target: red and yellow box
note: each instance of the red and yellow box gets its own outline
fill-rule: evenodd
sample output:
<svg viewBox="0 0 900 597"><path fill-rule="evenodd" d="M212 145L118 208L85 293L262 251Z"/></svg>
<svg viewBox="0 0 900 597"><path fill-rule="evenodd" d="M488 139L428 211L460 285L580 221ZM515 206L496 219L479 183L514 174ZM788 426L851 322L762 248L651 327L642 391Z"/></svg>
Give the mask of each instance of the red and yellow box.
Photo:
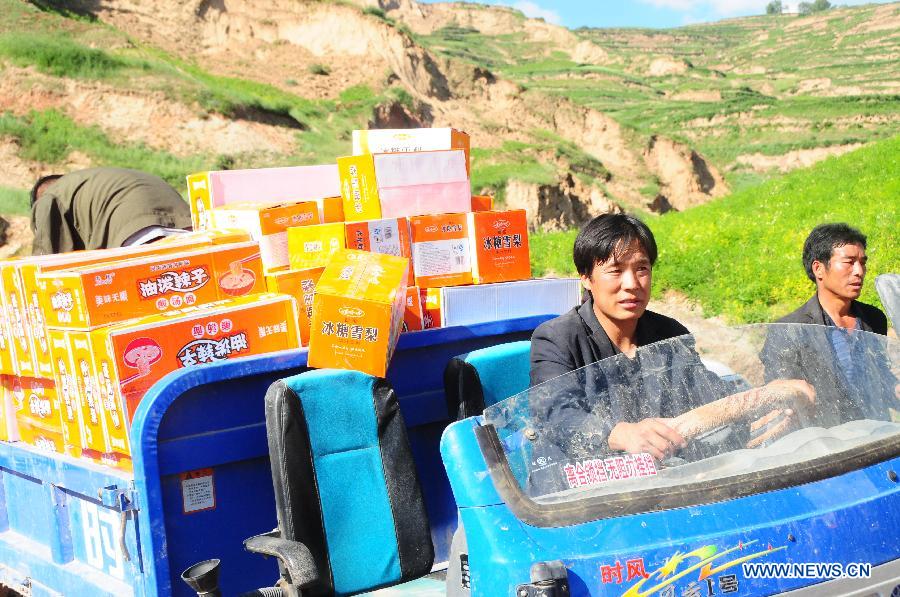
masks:
<svg viewBox="0 0 900 597"><path fill-rule="evenodd" d="M462 213L419 216L410 218L411 238L415 284L421 288L427 288L471 284L473 281L471 267L471 256L467 214Z"/></svg>
<svg viewBox="0 0 900 597"><path fill-rule="evenodd" d="M415 331L419 331L424 329L424 297L419 288L415 286L409 286L406 291L404 316L402 332Z"/></svg>
<svg viewBox="0 0 900 597"><path fill-rule="evenodd" d="M99 329L90 333L97 384L103 402L111 401L117 407L103 409L109 451L103 455L103 461L127 470L131 468L128 431L135 412L146 391L167 373L186 367L201 366L233 358L272 352L300 347L296 301L290 296L265 293L258 295L216 302Z"/></svg>
<svg viewBox="0 0 900 597"><path fill-rule="evenodd" d="M165 254L40 274L46 285L41 297L41 307L48 316L47 326L74 329L86 329L148 315L211 302L232 296L249 295L264 291L265 285L258 244L253 242L215 245L176 254Z"/></svg>
<svg viewBox="0 0 900 597"><path fill-rule="evenodd" d="M472 264L472 274L474 282L478 284L525 280L531 278L527 220L525 210L512 210L508 211L492 211L476 212L467 214L469 239L473 257Z"/></svg>
<svg viewBox="0 0 900 597"><path fill-rule="evenodd" d="M304 270L326 266L334 252L345 248L346 244L345 235L345 224L341 222L334 223L288 228L288 249L290 269L295 270Z"/></svg>
<svg viewBox="0 0 900 597"><path fill-rule="evenodd" d="M427 289L420 289L420 294L423 306L423 329L442 328L442 292L441 288L429 288Z"/></svg>
<svg viewBox="0 0 900 597"><path fill-rule="evenodd" d="M266 279L268 292L287 294L295 298L297 302L299 315L298 323L302 346L308 346L310 335L310 323L313 311L313 303L315 287L325 268L313 268L306 270L290 270L286 269L268 273Z"/></svg>
<svg viewBox="0 0 900 597"><path fill-rule="evenodd" d="M379 377L385 376L402 325L407 283L408 262L405 258L353 250L344 250L336 252L320 277L315 292L308 362L313 367L357 370Z"/></svg>
<svg viewBox="0 0 900 597"><path fill-rule="evenodd" d="M16 413L15 416L21 441L45 451L60 453L64 453L64 444L60 416L60 405L54 380L35 378L24 378L16 376L10 376L11 389Z"/></svg>
<svg viewBox="0 0 900 597"><path fill-rule="evenodd" d="M211 226L217 228L246 230L255 241L259 242L264 269L269 270L289 265L288 250L287 229L291 227L319 224L319 207L315 201L308 201L277 204L235 203L212 209L210 213Z"/></svg>

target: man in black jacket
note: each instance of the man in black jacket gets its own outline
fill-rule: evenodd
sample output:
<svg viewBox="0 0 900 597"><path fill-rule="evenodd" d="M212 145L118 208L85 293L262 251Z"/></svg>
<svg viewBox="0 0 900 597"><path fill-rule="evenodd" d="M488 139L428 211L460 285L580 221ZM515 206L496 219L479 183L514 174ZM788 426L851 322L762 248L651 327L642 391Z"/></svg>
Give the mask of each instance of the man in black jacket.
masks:
<svg viewBox="0 0 900 597"><path fill-rule="evenodd" d="M827 427L856 419L887 417L887 406L896 407L896 381L876 340L856 332L862 331L885 335L887 330L887 318L878 308L858 301L866 274L866 237L859 231L843 223L820 225L813 229L804 243L802 259L807 276L816 286L816 292L804 305L776 322L787 324L814 324L807 326L772 328L760 357L766 368L766 379L788 377L805 379L817 389L818 423Z"/></svg>

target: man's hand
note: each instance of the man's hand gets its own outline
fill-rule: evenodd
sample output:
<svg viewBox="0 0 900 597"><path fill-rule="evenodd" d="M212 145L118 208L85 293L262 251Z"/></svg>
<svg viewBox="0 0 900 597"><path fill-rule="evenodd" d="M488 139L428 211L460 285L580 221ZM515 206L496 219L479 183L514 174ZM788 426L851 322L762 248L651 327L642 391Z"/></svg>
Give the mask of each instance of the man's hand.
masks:
<svg viewBox="0 0 900 597"><path fill-rule="evenodd" d="M793 410L789 408L787 409L776 409L754 421L750 425L750 430L751 434L775 421L780 417L784 418L771 428L752 439L746 445L747 448L754 448L764 444L771 439L778 437L786 432L793 426L796 421Z"/></svg>
<svg viewBox="0 0 900 597"><path fill-rule="evenodd" d="M661 461L675 453L679 449L684 448L687 444L684 438L668 424L671 419L659 418L648 418L635 423L620 422L612 430L608 438L608 444L611 449L623 451L630 453L650 453L656 460Z"/></svg>

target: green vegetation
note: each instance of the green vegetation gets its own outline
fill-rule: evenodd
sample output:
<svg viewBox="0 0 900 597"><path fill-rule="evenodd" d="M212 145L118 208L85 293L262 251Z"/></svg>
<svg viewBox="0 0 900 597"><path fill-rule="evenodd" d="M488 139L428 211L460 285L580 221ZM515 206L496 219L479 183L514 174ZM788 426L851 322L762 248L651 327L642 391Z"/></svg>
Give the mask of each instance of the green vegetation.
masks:
<svg viewBox="0 0 900 597"><path fill-rule="evenodd" d="M683 212L648 218L661 251L654 272L654 294L658 296L668 289L678 290L701 304L707 316L722 314L734 322L770 321L793 310L810 296L813 288L799 264L803 241L812 227L822 222L846 221L868 235L869 274L861 301L880 305L872 283L877 274L900 271L900 244L897 237L897 198L900 194L900 135L845 155L738 192L730 196ZM574 274L570 251L577 231L533 235L530 243L535 276L547 273Z"/></svg>
<svg viewBox="0 0 900 597"><path fill-rule="evenodd" d="M325 65L314 63L309 66L307 70L311 73L309 74L325 76L330 75L330 68Z"/></svg>
<svg viewBox="0 0 900 597"><path fill-rule="evenodd" d="M185 174L201 170L201 157L179 158L166 152L154 151L141 144L115 144L97 127L81 127L57 110L33 111L27 116L19 118L9 114L0 115L0 136L10 136L16 138L23 148L21 154L23 158L50 163L61 163L72 151L77 150L90 156L97 165L121 166L147 171L158 175L177 188L183 187Z"/></svg>
<svg viewBox="0 0 900 597"><path fill-rule="evenodd" d="M42 34L3 33L0 37L0 56L10 59L15 64L22 66L34 65L39 71L50 75L77 78L104 79L133 63L114 56L102 50L89 48L62 37Z"/></svg>
<svg viewBox="0 0 900 597"><path fill-rule="evenodd" d="M30 214L29 197L28 192L23 190L0 186L0 214L9 215L26 215Z"/></svg>

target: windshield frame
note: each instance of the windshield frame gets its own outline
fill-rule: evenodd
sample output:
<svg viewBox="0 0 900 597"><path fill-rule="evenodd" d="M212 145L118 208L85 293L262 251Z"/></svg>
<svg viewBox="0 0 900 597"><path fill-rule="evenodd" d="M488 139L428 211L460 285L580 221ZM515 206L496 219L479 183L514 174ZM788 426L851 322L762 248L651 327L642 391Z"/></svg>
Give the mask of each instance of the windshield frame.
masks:
<svg viewBox="0 0 900 597"><path fill-rule="evenodd" d="M496 490L503 501L520 520L534 527L558 527L605 519L719 502L787 488L819 481L862 469L900 456L900 434L891 436L844 451L789 465L724 478L690 483L668 488L653 488L610 495L587 496L564 501L544 503L535 501L521 488L510 467L497 432L493 425L486 423L474 426L475 436Z"/></svg>

